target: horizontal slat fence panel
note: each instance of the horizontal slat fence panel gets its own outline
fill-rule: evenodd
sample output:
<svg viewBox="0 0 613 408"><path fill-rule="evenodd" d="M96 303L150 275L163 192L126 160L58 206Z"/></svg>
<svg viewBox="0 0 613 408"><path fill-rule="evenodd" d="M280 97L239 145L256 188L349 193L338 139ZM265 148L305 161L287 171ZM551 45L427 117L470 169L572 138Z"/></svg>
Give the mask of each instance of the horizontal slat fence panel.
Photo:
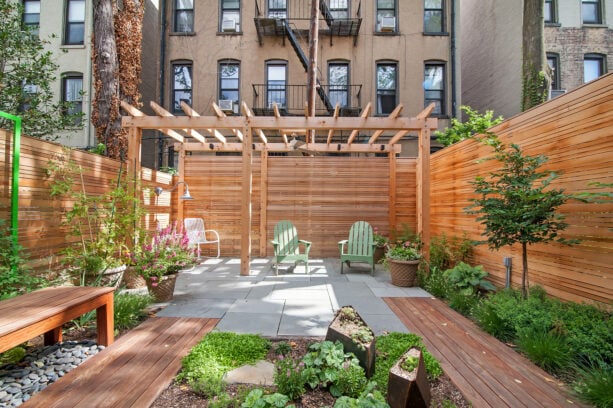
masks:
<svg viewBox="0 0 613 408"><path fill-rule="evenodd" d="M20 150L18 230L19 244L27 251L29 263L35 270L45 271L59 268L59 253L78 238L68 236L68 227L62 225L65 212L72 208L73 200L64 198L51 198L50 194L53 177L49 177L46 170L52 162L70 159L81 169L83 183L80 175L75 175L73 189L93 196L103 194L111 190L116 184L119 176L120 162L98 155L77 150L69 150L58 144L22 135ZM151 229L155 229L159 220L163 226L170 220L171 206L158 205L152 191L155 186L170 187L172 182L172 175L143 168L143 194L142 198L145 205L144 225ZM0 216L9 223L10 218L11 185L12 173L12 134L0 129L0 156L2 160L0 167ZM125 175L125 164L121 174Z"/></svg>
<svg viewBox="0 0 613 408"><path fill-rule="evenodd" d="M563 188L569 193L611 191L610 187L605 189L589 186L590 182L613 183L613 74L609 75L533 109L505 121L490 130L497 134L503 142L519 144L525 153L532 155L545 154L549 159L544 168L559 171L561 176L552 184L552 188ZM613 204L582 203L572 200L560 209L570 227L562 234L568 238L582 239L581 244L570 247L557 244L540 244L529 247L529 283L541 285L552 295L565 300L599 302L610 306L613 296ZM491 155L491 149L472 140L467 140L435 153L431 159L431 227L433 235L447 234L461 236L465 232L470 239L485 239L481 236L482 228L476 221L474 215L468 215L462 210L470 204L469 198L474 197L473 187L469 184L477 175L486 176L501 165L497 162L479 160ZM473 261L483 265L497 285L503 286L505 282L504 256L513 257L512 284L517 287L521 282L521 247L503 248L497 252L488 250L485 245L476 248Z"/></svg>
<svg viewBox="0 0 613 408"><path fill-rule="evenodd" d="M312 157L267 157L265 181L267 185L267 203L261 203L262 173L262 158L255 155L253 160L251 246L253 256L272 256L272 248L269 244L275 224L280 220L289 219L295 224L302 239L312 241L311 256L316 257L338 257L338 240L345 239L351 225L357 220L366 220L386 235L389 230L389 158L316 156ZM203 217L208 228L217 230L220 234L222 243L221 248L223 256L239 256L241 226L240 221L242 177L241 168L242 157L200 155L186 156L185 179L195 200L184 203L184 217ZM406 198L409 204L404 205L398 217L410 225L415 225L415 161L406 160L401 171L403 183L401 196ZM264 212L266 216L266 231L261 231L260 222ZM266 241L264 254L259 251L262 238Z"/></svg>

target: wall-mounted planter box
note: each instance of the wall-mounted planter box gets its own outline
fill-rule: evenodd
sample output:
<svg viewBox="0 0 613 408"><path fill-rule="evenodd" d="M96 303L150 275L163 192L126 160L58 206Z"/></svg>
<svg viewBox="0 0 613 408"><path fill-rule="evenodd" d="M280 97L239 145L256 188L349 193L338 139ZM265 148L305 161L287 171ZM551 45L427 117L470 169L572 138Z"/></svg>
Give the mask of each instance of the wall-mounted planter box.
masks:
<svg viewBox="0 0 613 408"><path fill-rule="evenodd" d="M369 378L374 374L375 368L375 339L374 332L368 326L353 307L349 306L344 306L338 310L334 318L328 328L325 340L334 342L339 340L343 345L344 351L354 353L360 362L360 365L364 368L366 376ZM360 340L361 336L355 334L360 332L369 334L370 340L366 342Z"/></svg>
<svg viewBox="0 0 613 408"><path fill-rule="evenodd" d="M431 395L422 353L418 348L411 348L400 358L390 370L388 384L388 403L391 408L404 408L408 407L417 408L426 408L430 406ZM402 364L409 357L413 357L419 360L413 370L409 372L402 368Z"/></svg>

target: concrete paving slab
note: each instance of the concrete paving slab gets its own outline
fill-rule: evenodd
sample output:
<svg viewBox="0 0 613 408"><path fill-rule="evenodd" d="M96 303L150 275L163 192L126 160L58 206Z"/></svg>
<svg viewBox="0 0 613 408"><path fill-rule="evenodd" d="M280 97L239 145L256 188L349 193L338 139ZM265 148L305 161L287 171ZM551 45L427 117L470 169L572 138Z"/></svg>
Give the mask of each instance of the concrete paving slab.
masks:
<svg viewBox="0 0 613 408"><path fill-rule="evenodd" d="M408 330L393 312L391 315L387 314L382 315L380 314L363 314L358 312L371 329L375 332L375 335L380 335L386 332L395 332L408 333Z"/></svg>
<svg viewBox="0 0 613 408"><path fill-rule="evenodd" d="M251 313L226 313L217 325L216 328L221 331L228 331L236 333L244 333L259 334L263 336L273 337L277 335L282 314L280 313L263 314Z"/></svg>
<svg viewBox="0 0 613 408"><path fill-rule="evenodd" d="M282 313L287 316L294 317L297 319L307 319L313 316L333 314L335 310L329 300L315 303L310 300L288 299L284 301L285 305Z"/></svg>
<svg viewBox="0 0 613 408"><path fill-rule="evenodd" d="M234 303L236 299L208 299L180 298L175 297L172 302L168 304L165 308L156 313L158 316L165 317L187 317L210 318L222 318L228 310Z"/></svg>
<svg viewBox="0 0 613 408"><path fill-rule="evenodd" d="M333 317L333 314L314 316L307 318L296 319L283 313L280 323L278 333L279 336L291 336L324 337L327 331L327 328Z"/></svg>
<svg viewBox="0 0 613 408"><path fill-rule="evenodd" d="M283 313L285 302L284 300L276 300L272 299L268 300L256 299L239 299L234 302L227 312L234 313L268 313L266 314L274 313Z"/></svg>
<svg viewBox="0 0 613 408"><path fill-rule="evenodd" d="M296 288L292 289L291 288L287 289L283 288L284 289L276 289L271 292L268 298L273 299L287 299L304 300L308 300L316 303L322 301L329 301L330 297L327 290L312 290L307 288L301 289Z"/></svg>

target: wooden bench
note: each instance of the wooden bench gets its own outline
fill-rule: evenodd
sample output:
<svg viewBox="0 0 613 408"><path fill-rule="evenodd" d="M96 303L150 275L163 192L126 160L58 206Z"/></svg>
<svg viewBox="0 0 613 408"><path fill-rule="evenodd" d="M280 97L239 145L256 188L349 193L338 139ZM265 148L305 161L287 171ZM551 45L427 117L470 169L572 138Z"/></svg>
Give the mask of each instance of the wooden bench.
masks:
<svg viewBox="0 0 613 408"><path fill-rule="evenodd" d="M51 345L62 340L62 325L92 310L96 310L97 320L97 340L100 345L109 346L114 340L114 322L113 287L97 287L64 286L43 289L0 302L0 353L12 348L37 336L43 334L45 345Z"/></svg>

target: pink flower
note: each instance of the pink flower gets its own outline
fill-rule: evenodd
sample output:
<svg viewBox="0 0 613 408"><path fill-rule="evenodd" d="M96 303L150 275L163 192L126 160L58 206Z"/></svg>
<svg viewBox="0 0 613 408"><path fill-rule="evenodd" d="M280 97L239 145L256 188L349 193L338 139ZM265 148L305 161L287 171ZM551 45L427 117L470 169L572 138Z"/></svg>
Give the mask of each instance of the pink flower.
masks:
<svg viewBox="0 0 613 408"><path fill-rule="evenodd" d="M154 276L153 275L150 279L155 282L157 279L158 278Z"/></svg>
<svg viewBox="0 0 613 408"><path fill-rule="evenodd" d="M159 285L155 282L154 282L150 285L153 287L157 287Z"/></svg>

